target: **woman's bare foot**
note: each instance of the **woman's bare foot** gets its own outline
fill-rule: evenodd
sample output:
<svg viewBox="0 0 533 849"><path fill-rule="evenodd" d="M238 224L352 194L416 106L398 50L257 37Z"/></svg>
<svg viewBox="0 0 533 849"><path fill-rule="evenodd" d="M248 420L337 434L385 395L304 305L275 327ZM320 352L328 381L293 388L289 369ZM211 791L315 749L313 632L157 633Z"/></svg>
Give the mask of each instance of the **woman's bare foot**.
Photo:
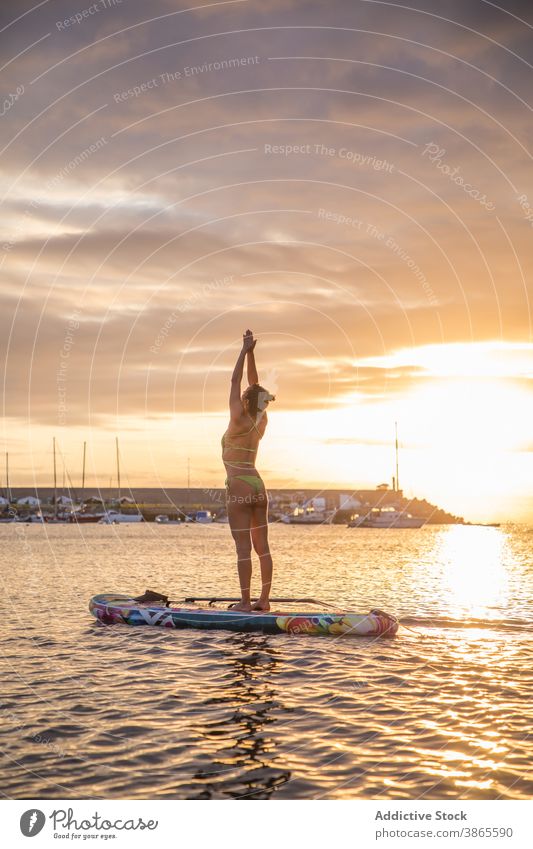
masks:
<svg viewBox="0 0 533 849"><path fill-rule="evenodd" d="M259 599L251 605L251 610L257 612L266 612L270 611L270 604L268 599L264 600Z"/></svg>
<svg viewBox="0 0 533 849"><path fill-rule="evenodd" d="M237 602L230 605L228 609L232 611L241 612L252 612L252 607L250 603L246 603L241 601L242 602Z"/></svg>

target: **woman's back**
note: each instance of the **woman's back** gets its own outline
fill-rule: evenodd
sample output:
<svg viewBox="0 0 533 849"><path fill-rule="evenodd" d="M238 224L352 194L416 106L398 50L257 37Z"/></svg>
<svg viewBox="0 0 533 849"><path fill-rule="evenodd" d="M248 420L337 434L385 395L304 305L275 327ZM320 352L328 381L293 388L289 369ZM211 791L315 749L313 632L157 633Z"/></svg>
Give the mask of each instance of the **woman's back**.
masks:
<svg viewBox="0 0 533 849"><path fill-rule="evenodd" d="M222 459L226 466L254 468L259 442L263 435L266 427L266 415L262 416L258 425L250 416L243 416L237 421L231 420L226 431L221 440L222 448Z"/></svg>

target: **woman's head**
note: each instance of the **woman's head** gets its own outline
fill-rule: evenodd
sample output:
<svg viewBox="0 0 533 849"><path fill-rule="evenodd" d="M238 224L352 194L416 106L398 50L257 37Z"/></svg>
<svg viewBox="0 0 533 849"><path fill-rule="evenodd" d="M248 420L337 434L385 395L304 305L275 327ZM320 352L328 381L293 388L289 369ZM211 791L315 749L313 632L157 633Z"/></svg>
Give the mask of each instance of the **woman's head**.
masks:
<svg viewBox="0 0 533 849"><path fill-rule="evenodd" d="M258 414L265 411L270 401L275 400L275 396L271 395L266 389L258 384L251 384L244 392L242 396L242 402L245 410L252 418L256 418Z"/></svg>

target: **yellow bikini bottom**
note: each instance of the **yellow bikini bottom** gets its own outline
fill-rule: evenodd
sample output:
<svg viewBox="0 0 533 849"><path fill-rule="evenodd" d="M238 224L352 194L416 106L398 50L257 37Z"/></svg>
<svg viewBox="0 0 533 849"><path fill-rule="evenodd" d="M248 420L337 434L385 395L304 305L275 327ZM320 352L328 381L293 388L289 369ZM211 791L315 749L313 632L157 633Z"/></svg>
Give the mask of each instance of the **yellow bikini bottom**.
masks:
<svg viewBox="0 0 533 849"><path fill-rule="evenodd" d="M235 475L230 478L226 478L225 483L226 489L230 488L229 487L230 480L236 479L241 480L247 483L252 489L257 496L264 490L264 483L260 477L255 475Z"/></svg>

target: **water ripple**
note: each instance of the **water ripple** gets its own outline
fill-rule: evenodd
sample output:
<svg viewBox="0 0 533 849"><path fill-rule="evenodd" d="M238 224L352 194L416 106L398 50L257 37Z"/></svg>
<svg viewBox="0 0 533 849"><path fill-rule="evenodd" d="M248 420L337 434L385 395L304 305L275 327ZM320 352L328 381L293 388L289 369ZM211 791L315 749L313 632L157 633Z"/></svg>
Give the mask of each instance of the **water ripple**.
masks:
<svg viewBox="0 0 533 849"><path fill-rule="evenodd" d="M533 773L528 740L532 719L533 652L530 635L533 625L529 530L428 528L416 533L346 532L341 528L272 528L272 544L276 557L276 593L312 595L362 611L379 606L400 616L406 626L394 640L316 638L102 626L90 618L86 606L90 595L106 589L141 590L149 583L178 597L194 592L226 594L235 584L233 553L225 529L217 529L216 558L208 528L166 528L164 538L149 527L25 528L20 534L7 525L0 528L0 552L9 580L2 638L5 670L2 692L0 736L5 793L16 798L105 798L266 799L270 798L525 799L533 794ZM497 539L497 559L490 559L490 580L481 581L475 554L482 539L485 553ZM486 545L478 531L488 530Z"/></svg>

